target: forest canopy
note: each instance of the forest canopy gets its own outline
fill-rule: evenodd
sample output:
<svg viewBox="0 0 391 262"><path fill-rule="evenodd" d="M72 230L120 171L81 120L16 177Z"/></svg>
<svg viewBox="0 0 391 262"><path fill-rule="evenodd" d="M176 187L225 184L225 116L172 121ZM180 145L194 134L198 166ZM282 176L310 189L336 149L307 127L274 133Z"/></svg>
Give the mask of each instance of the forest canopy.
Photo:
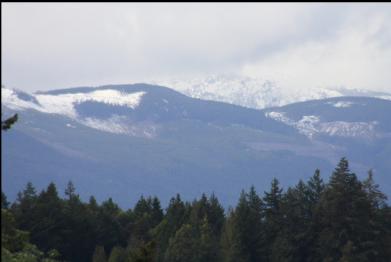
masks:
<svg viewBox="0 0 391 262"><path fill-rule="evenodd" d="M257 193L254 186L247 191L242 191L236 206L227 210L223 208L214 194L208 196L204 194L199 198L191 202L182 200L179 194L172 198L164 211L157 197L141 197L133 208L126 210L121 209L111 198L99 204L92 195L87 203L81 200L72 182L68 183L64 198L60 197L55 184L51 182L46 189L38 193L32 183L28 183L25 189L19 193L16 201L10 204L2 192L2 261L160 261L168 262L175 261L244 261L391 261L391 209L387 202L387 196L379 190L379 186L375 183L373 174L370 170L367 178L361 181L350 171L348 161L343 157L326 183L323 180L318 169L308 181L298 181L297 185L283 190L277 179L271 181L270 189L262 194Z"/></svg>

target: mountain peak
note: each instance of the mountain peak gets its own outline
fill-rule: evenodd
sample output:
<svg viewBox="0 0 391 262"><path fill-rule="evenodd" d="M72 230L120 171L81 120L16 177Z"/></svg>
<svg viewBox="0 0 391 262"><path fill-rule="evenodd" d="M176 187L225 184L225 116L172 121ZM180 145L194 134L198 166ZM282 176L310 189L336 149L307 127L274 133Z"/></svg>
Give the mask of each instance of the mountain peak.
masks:
<svg viewBox="0 0 391 262"><path fill-rule="evenodd" d="M316 87L308 89L300 88L285 87L279 84L279 82L273 79L259 78L255 78L233 74L223 74L221 75L212 75L191 79L177 79L154 81L151 83L164 85L169 87L191 97L209 100L218 101L234 104L250 108L262 109L277 106L282 106L293 103L316 99L321 99L333 97L348 96L357 96L378 97L391 100L391 93L369 91L367 90L350 89L338 87Z"/></svg>

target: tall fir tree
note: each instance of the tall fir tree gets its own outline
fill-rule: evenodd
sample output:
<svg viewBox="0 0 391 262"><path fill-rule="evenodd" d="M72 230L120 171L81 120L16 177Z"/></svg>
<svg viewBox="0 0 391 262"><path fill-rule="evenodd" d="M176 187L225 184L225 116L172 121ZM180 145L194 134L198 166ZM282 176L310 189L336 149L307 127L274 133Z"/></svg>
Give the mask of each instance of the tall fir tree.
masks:
<svg viewBox="0 0 391 262"><path fill-rule="evenodd" d="M327 261L335 261L340 259L344 256L357 261L370 261L371 256L374 246L373 238L370 226L370 221L371 211L370 204L360 182L357 178L355 174L350 172L348 161L344 158L342 158L332 175L323 195L319 203L319 207L317 210L320 221L321 231L319 237L319 245L318 256L323 258Z"/></svg>
<svg viewBox="0 0 391 262"><path fill-rule="evenodd" d="M264 201L264 214L265 218L264 225L265 223L263 234L263 242L266 250L264 259L273 259L273 244L277 238L279 232L280 232L282 224L282 216L280 208L281 208L283 195L282 196L283 189L279 187L279 182L275 177L271 183L271 187L269 192L264 192L263 203Z"/></svg>

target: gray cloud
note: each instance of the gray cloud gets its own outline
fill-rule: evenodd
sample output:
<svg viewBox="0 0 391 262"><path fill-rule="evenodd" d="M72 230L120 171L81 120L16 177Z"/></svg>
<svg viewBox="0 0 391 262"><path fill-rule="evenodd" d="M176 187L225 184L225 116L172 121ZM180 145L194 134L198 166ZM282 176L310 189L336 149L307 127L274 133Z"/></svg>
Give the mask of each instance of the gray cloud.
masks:
<svg viewBox="0 0 391 262"><path fill-rule="evenodd" d="M91 4L61 3L57 4L35 3L2 3L2 67L3 85L30 91L85 85L99 85L109 83L126 83L163 77L198 76L214 73L240 72L247 75L269 76L287 87L328 86L333 85L381 90L391 89L388 85L391 79L387 71L391 60L391 4L249 4L161 4L101 3Z"/></svg>

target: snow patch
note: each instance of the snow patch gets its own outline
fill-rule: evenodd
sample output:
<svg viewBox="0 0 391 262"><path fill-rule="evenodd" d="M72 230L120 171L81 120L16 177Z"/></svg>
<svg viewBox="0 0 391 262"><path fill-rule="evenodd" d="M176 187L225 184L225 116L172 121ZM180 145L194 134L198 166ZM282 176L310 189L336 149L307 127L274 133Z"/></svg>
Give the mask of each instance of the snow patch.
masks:
<svg viewBox="0 0 391 262"><path fill-rule="evenodd" d="M267 117L274 119L274 120L282 122L288 125L292 125L294 122L292 120L285 116L285 112L278 112L273 111L269 112L266 112L265 115Z"/></svg>
<svg viewBox="0 0 391 262"><path fill-rule="evenodd" d="M11 109L16 110L34 109L38 110L40 109L39 105L36 104L30 101L23 100L18 97L16 92L14 90L6 88L1 88L1 104Z"/></svg>
<svg viewBox="0 0 391 262"><path fill-rule="evenodd" d="M130 132L125 124L121 123L121 117L115 116L114 116L110 118L105 120L94 118L85 118L85 119L81 121L81 123L91 128L97 129L106 132L118 134L127 134Z"/></svg>
<svg viewBox="0 0 391 262"><path fill-rule="evenodd" d="M352 137L370 137L374 135L375 131L375 127L378 123L376 121L367 123L368 122L352 122L336 121L334 122L329 122L321 123L319 127L320 132L325 133L331 136Z"/></svg>
<svg viewBox="0 0 391 262"><path fill-rule="evenodd" d="M93 101L112 105L125 106L134 109L139 105L145 92L123 93L113 89L98 90L86 93L62 94L57 95L43 94L38 94L33 97L38 101L39 105L18 98L16 93L13 90L2 88L2 103L9 108L18 110L33 109L47 113L64 115L74 119L78 117L77 113L73 105L88 101Z"/></svg>
<svg viewBox="0 0 391 262"><path fill-rule="evenodd" d="M336 102L328 102L328 104L330 104L335 107L340 108L344 108L351 107L354 103L350 101L340 101Z"/></svg>
<svg viewBox="0 0 391 262"><path fill-rule="evenodd" d="M82 124L91 128L110 133L127 135L132 136L148 138L154 138L157 134L157 126L152 123L133 123L125 116L114 115L107 119L102 119L92 118L88 117L77 121Z"/></svg>
<svg viewBox="0 0 391 262"><path fill-rule="evenodd" d="M310 115L304 115L300 120L296 121L287 117L284 112L266 112L265 116L293 127L297 129L299 133L300 133L310 138L317 134L326 134L330 136L351 137L371 137L375 135L375 127L378 123L376 121L370 122L348 122L344 121L322 122L318 116Z"/></svg>

